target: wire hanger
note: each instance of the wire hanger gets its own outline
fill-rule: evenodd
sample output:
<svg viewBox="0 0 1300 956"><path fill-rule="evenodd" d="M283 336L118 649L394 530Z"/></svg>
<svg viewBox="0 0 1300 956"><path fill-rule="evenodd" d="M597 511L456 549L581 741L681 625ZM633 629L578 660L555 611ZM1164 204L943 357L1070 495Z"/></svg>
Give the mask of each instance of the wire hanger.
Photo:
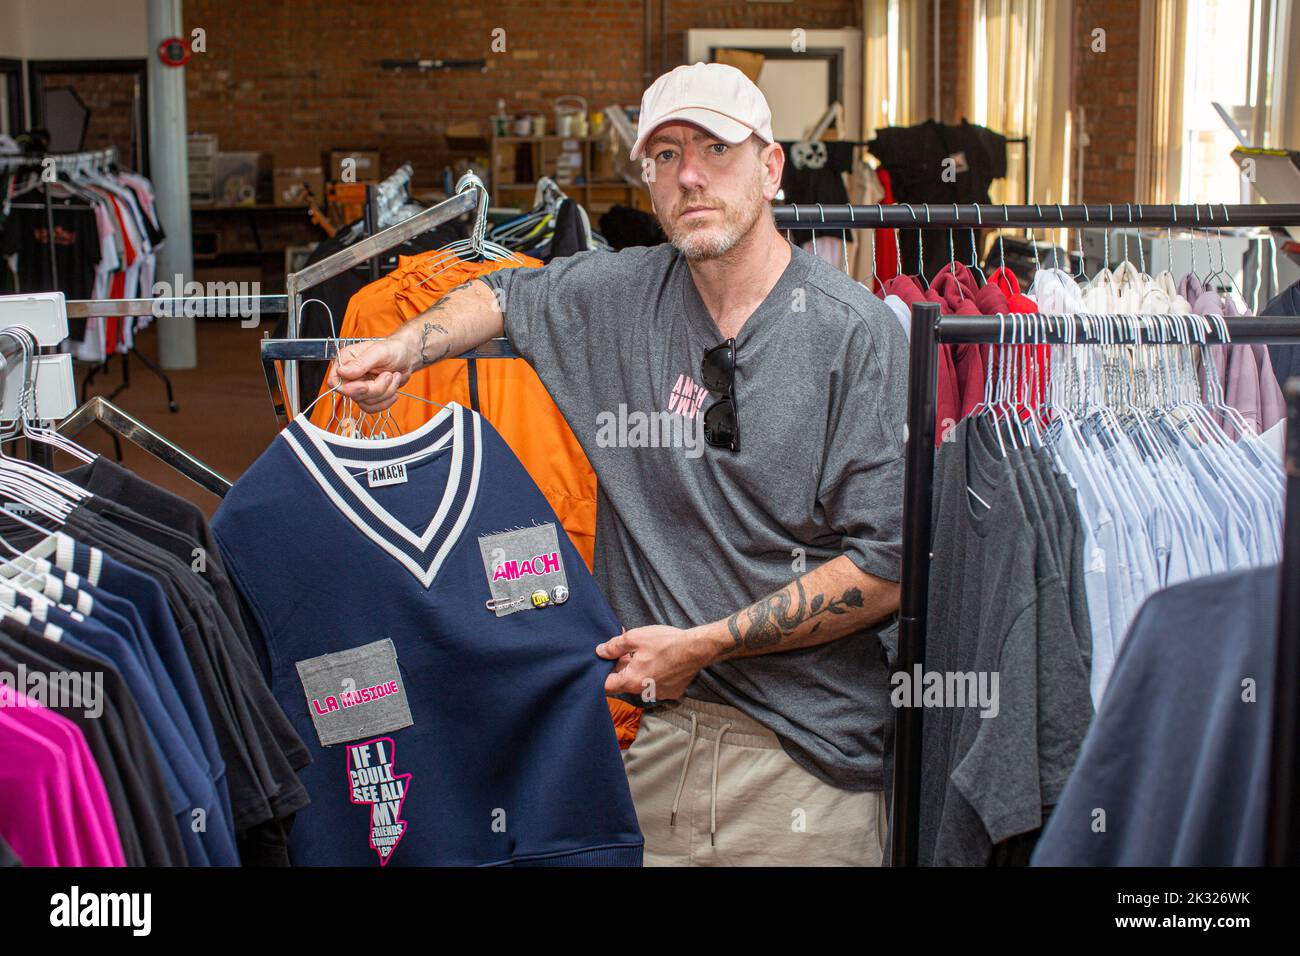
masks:
<svg viewBox="0 0 1300 956"><path fill-rule="evenodd" d="M363 412L349 396L341 394L340 390L346 382L341 383L322 392L296 416L304 422L309 421L308 414L315 405L327 396L337 393L343 398L345 413L348 408L355 409L354 414L340 416L338 402L334 403L330 418L322 430L327 432L332 431L336 422L341 424L350 420L354 423L345 437L356 438L359 430L354 420L369 418L376 413ZM331 336L328 341L333 341L336 364L338 353L343 347L335 329L332 314L327 303L321 302L329 314L331 330ZM397 395L443 409L448 406L399 389ZM390 417L391 406L379 413L379 422L392 424L394 433L398 432L396 422ZM389 437L385 431L381 431L376 427L372 427L370 438ZM300 305L300 312L309 302L318 300L308 300Z"/></svg>
<svg viewBox="0 0 1300 956"><path fill-rule="evenodd" d="M971 250L971 258L970 269L980 277L980 286L986 286L988 282L986 275L980 266L979 261L976 238L976 231L974 227L969 227ZM977 222L982 228L982 213L980 204L976 204L975 208L977 215Z"/></svg>
<svg viewBox="0 0 1300 956"><path fill-rule="evenodd" d="M847 230L841 230L842 248L844 267L844 272L851 276L851 272L848 255L848 248L849 242ZM852 203L849 207L851 223L855 223Z"/></svg>
<svg viewBox="0 0 1300 956"><path fill-rule="evenodd" d="M439 251L440 255L435 259L420 264L420 268L433 267L417 285L423 285L457 262L480 260L524 262L514 252L486 238L486 229L489 195L482 181L472 172L466 172L457 184L456 193L460 194L476 189L479 199L474 223L468 238L454 241Z"/></svg>
<svg viewBox="0 0 1300 956"><path fill-rule="evenodd" d="M948 231L950 254L950 261L949 270L954 279L957 279L955 250L954 239L954 228L950 227ZM959 300L964 301L967 297L960 281L954 282L958 291ZM954 217L959 223L959 208L958 204L954 203Z"/></svg>

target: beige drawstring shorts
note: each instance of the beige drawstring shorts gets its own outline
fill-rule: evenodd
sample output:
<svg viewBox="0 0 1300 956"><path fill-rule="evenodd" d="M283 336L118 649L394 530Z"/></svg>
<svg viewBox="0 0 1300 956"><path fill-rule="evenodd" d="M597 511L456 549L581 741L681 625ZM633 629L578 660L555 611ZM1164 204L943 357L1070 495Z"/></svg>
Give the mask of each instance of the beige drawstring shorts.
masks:
<svg viewBox="0 0 1300 956"><path fill-rule="evenodd" d="M880 792L852 792L829 786L794 762L785 752L775 734L731 706L684 699L644 713L636 739L623 757L641 830L645 836L645 865L790 866L881 865L886 829L884 795Z"/></svg>

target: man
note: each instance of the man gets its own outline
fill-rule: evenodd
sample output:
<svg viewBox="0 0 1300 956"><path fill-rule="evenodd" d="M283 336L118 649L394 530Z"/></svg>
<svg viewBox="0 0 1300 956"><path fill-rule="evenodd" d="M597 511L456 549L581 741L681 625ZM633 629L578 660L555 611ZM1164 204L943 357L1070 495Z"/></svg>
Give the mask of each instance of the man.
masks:
<svg viewBox="0 0 1300 956"><path fill-rule="evenodd" d="M573 256L538 270L503 270L459 288L387 339L345 349L329 380L368 411L386 408L412 372L504 333L536 370L584 448L600 481L594 574L626 630L594 650L614 663L606 691L650 704L625 763L651 864L880 864L885 827L882 758L890 704L879 635L898 609L906 339L891 312L850 278L787 242L776 229L770 207L779 187L784 160L762 92L737 69L696 63L663 75L645 92L632 159L642 160L653 204L671 245Z"/></svg>

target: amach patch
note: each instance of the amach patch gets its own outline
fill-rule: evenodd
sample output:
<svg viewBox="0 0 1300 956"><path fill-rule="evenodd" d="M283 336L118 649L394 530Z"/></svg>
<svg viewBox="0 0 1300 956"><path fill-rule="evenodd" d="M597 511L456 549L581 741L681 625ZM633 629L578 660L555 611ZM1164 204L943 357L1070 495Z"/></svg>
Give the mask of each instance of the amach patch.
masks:
<svg viewBox="0 0 1300 956"><path fill-rule="evenodd" d="M540 609L547 612L567 600L569 591L555 523L548 523L478 537L491 599L488 606L499 618L524 610Z"/></svg>
<svg viewBox="0 0 1300 956"><path fill-rule="evenodd" d="M385 639L362 646L296 662L296 667L304 689L308 709L322 746L326 746L391 732L413 724L406 692L398 666L394 645L390 639Z"/></svg>

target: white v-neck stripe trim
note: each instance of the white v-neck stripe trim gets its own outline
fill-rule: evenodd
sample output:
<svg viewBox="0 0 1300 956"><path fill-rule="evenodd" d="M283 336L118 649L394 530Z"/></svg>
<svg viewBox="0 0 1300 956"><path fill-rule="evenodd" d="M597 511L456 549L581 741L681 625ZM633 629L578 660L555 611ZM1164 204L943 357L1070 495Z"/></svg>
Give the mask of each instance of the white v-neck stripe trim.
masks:
<svg viewBox="0 0 1300 956"><path fill-rule="evenodd" d="M303 466L334 505L359 531L401 564L427 589L456 544L474 508L482 468L481 427L478 415L454 403L416 432L398 438L367 442L331 436L329 442L319 438L316 426L303 427L302 431L329 465L334 477L365 507L367 515L360 514L340 492L329 475L323 474L291 428L280 433ZM413 444L444 420L446 414L453 414L452 459L446 486L438 508L423 534L418 537L375 501L334 455L332 446L337 444L394 449L394 458L403 457L403 448ZM376 521L403 541L423 552L446 524L464 476L467 421L472 431L469 483L465 501L440 547L428 566L424 567L374 525ZM430 451L445 447L446 441L440 440ZM383 462L365 462L366 467L377 467Z"/></svg>
<svg viewBox="0 0 1300 956"><path fill-rule="evenodd" d="M302 429L341 481L366 508L372 516L390 529L401 538L423 552L446 519L459 487L464 461L464 416L456 413L453 423L452 459L446 486L438 508L423 534L418 537L376 502L347 469L341 465L330 447L334 442L325 442L318 434L315 426ZM416 432L404 437L405 442L394 439L376 440L375 447L381 448L416 444L440 419L436 417ZM371 462L369 468L379 467L384 462ZM354 444L358 440L340 439L348 444ZM404 457L400 452L392 457L396 458ZM455 407L457 412L464 411L459 405Z"/></svg>
<svg viewBox="0 0 1300 956"><path fill-rule="evenodd" d="M447 447L455 437L450 429L447 433L420 451L398 459L381 461L365 460L338 457L333 459L340 465L349 468L362 468L368 471L383 465L390 465L400 461L417 460L421 457L440 451Z"/></svg>

